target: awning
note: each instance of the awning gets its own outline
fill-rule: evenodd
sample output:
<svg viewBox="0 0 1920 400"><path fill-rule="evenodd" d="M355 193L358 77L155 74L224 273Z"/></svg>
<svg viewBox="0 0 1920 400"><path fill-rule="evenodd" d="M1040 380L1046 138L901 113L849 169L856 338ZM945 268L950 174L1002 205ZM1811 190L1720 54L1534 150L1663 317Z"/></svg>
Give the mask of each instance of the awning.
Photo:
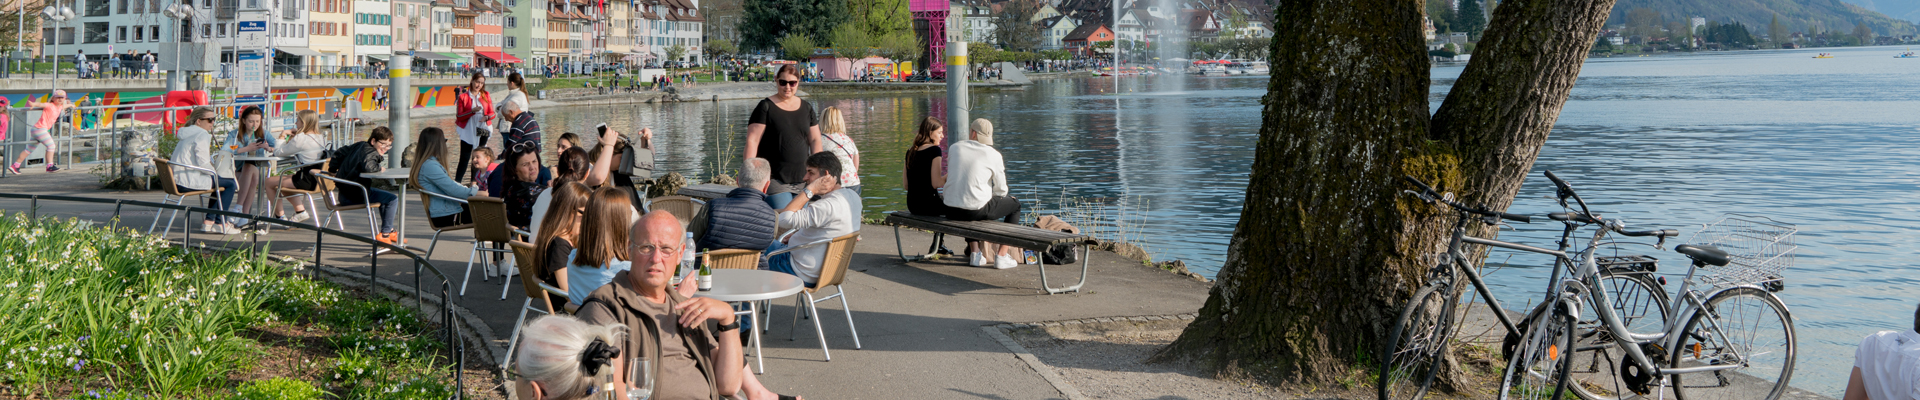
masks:
<svg viewBox="0 0 1920 400"><path fill-rule="evenodd" d="M376 59L382 61L387 61L391 56L387 54L379 54L367 54L366 57Z"/></svg>
<svg viewBox="0 0 1920 400"><path fill-rule="evenodd" d="M417 59L429 61L443 61L452 60L452 58L440 53L420 51L415 53Z"/></svg>
<svg viewBox="0 0 1920 400"><path fill-rule="evenodd" d="M302 47L280 47L273 50L298 56L320 56L321 54L315 51Z"/></svg>
<svg viewBox="0 0 1920 400"><path fill-rule="evenodd" d="M438 54L448 57L451 61L463 63L468 61L468 57L457 53L450 53L442 52Z"/></svg>
<svg viewBox="0 0 1920 400"><path fill-rule="evenodd" d="M522 60L502 52L475 52L478 54L489 59L504 63L520 63Z"/></svg>

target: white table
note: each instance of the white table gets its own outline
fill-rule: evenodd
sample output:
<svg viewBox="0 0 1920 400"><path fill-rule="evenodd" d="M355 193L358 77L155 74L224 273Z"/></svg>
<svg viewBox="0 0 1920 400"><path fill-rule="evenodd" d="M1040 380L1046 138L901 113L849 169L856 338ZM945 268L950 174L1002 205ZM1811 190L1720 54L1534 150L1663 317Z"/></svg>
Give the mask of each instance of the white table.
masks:
<svg viewBox="0 0 1920 400"><path fill-rule="evenodd" d="M270 189L268 183L276 169L277 163L283 160L279 157L267 156L241 156L237 155L231 158L235 161L256 164L256 168L259 172L259 181L256 188L256 193L248 194L255 196L254 209L249 211L250 214L271 217L271 213L275 200L273 196L267 194ZM257 226L267 226L265 223Z"/></svg>
<svg viewBox="0 0 1920 400"><path fill-rule="evenodd" d="M364 173L360 175L366 178L388 180L399 184L399 192L396 197L397 208L395 216L398 220L396 229L400 240L394 246L421 251L426 249L406 245L406 222L407 218L406 209L406 193L407 184L411 177L411 168L389 168L379 173Z"/></svg>
<svg viewBox="0 0 1920 400"><path fill-rule="evenodd" d="M749 306L749 316L753 319L754 327L751 333L757 365L760 375L765 373L763 352L761 346L761 332L765 331L765 322L759 319L758 302L791 296L804 290L804 282L796 276L785 273L761 270L729 269L714 269L713 274L713 288L708 291L700 291L693 297L702 297L729 302L746 302Z"/></svg>

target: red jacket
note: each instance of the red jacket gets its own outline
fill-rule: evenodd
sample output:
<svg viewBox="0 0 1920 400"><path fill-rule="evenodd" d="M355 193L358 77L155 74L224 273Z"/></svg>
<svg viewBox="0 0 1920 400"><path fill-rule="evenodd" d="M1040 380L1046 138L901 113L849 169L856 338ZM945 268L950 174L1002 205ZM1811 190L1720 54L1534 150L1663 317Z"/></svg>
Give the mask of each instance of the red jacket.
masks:
<svg viewBox="0 0 1920 400"><path fill-rule="evenodd" d="M480 102L485 105L477 108L473 107L472 95L473 93L465 89L459 89L456 93L456 100L457 112L456 125L460 128L468 128L467 124L476 111L484 114L490 122L495 116L495 112L492 107L493 102L489 92L480 92Z"/></svg>

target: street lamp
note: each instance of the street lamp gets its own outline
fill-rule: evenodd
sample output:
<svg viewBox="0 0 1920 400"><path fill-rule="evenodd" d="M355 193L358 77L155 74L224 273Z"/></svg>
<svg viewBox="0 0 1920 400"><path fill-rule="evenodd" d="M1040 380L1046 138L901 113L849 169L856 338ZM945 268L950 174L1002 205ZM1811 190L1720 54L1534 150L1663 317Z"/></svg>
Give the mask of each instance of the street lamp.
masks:
<svg viewBox="0 0 1920 400"><path fill-rule="evenodd" d="M75 18L75 14L72 8L64 5L57 6L59 7L51 6L46 7L41 11L40 16L54 24L53 35L53 44L51 53L53 60L53 78L50 79L50 87L59 74L58 63L59 54L58 51L58 46L60 39L60 29L62 24Z"/></svg>
<svg viewBox="0 0 1920 400"><path fill-rule="evenodd" d="M174 20L175 36L174 34L175 50L173 57L174 64L167 78L167 85L170 92L184 89L184 76L179 62L183 57L180 51L181 42L190 34L190 27L185 35L180 30L186 19L191 18L194 14L192 6L181 3L176 3L166 7L163 13L167 18Z"/></svg>

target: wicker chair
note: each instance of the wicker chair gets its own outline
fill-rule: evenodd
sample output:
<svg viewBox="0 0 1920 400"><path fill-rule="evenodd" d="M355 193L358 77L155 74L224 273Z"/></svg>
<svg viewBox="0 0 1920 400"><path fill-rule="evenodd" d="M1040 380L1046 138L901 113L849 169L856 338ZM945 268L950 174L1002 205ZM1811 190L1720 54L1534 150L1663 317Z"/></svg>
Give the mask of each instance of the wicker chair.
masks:
<svg viewBox="0 0 1920 400"><path fill-rule="evenodd" d="M224 189L215 184L208 190L181 192L173 177L173 167L183 167L198 172L215 175L213 170L190 165L175 163L165 158L155 158L160 184L164 193L163 204L169 203L182 206L187 197L199 197L204 200L207 196L216 196ZM173 223L180 212L176 209L169 215L167 227L162 236L169 234ZM157 228L158 214L156 212L155 218L149 229L149 234Z"/></svg>
<svg viewBox="0 0 1920 400"><path fill-rule="evenodd" d="M843 306L856 349L861 347L848 304L846 293L841 285L845 279L859 232L827 240L823 240L783 249L768 254L768 257L807 248L826 246L826 253L818 282L814 286L804 289L805 303L799 303L800 298L796 297L796 310L805 310L813 321L822 349L827 361L831 361L823 331L819 322L819 313L815 304L822 301L839 298ZM835 287L838 293L815 300L813 293L830 286ZM791 326L797 326L800 313L796 312L795 317ZM797 338L797 330L794 331L792 338Z"/></svg>
<svg viewBox="0 0 1920 400"><path fill-rule="evenodd" d="M676 217L683 227L689 225L697 212L705 205L704 201L685 196L675 195L652 198L648 207L649 211L665 211Z"/></svg>
<svg viewBox="0 0 1920 400"><path fill-rule="evenodd" d="M487 247L488 242L504 246L508 243L524 237L531 236L521 231L515 231L507 221L507 209L502 199L492 197L477 196L466 199L474 219L474 239L460 292L462 297L470 280L475 258L483 253L512 253L510 249ZM501 299L505 300L507 291L511 283L511 279L503 279ZM483 265L492 266L492 257L479 257ZM488 280L489 276L483 276L483 281Z"/></svg>
<svg viewBox="0 0 1920 400"><path fill-rule="evenodd" d="M296 197L305 197L307 205L306 209L311 213L318 214L320 209L316 205L315 197L324 197L327 193L322 185L316 184L314 190L303 190L292 187L283 187L279 189L279 196L282 201ZM323 160L318 163L292 167L287 170L292 171L297 171L311 167L319 171L325 171L330 164L330 160ZM324 224L316 225L317 226L324 226ZM316 176L316 181L320 180ZM319 222L318 217L315 222Z"/></svg>
<svg viewBox="0 0 1920 400"><path fill-rule="evenodd" d="M542 274L541 267L533 262L536 249L532 244L520 241L510 241L509 245L515 255L515 262L521 271L521 278L527 297L520 309L519 316L514 324L509 346L502 361L498 365L505 369L510 367L515 348L529 310L540 312L550 315L555 314L557 309L551 302L549 293L564 296L568 294L564 291L540 281L538 276ZM537 309L533 304L537 297L543 306Z"/></svg>

